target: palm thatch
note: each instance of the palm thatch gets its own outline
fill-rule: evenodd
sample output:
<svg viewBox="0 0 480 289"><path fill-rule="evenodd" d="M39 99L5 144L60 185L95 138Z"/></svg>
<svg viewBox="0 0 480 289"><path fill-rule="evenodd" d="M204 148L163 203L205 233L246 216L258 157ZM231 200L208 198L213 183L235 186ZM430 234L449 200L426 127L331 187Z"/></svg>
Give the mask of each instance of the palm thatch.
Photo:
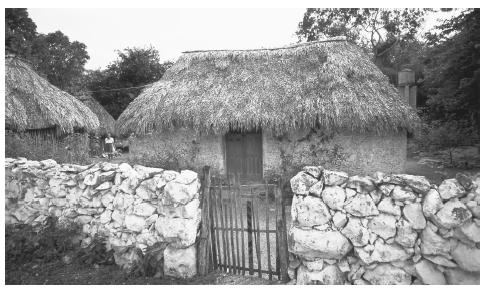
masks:
<svg viewBox="0 0 480 289"><path fill-rule="evenodd" d="M106 111L104 107L91 96L89 95L76 96L77 100L78 99L92 111L97 117L100 123L99 127L94 131L102 135L108 133L115 134L115 119Z"/></svg>
<svg viewBox="0 0 480 289"><path fill-rule="evenodd" d="M9 56L6 58L5 81L6 90L5 99L5 118L6 128L14 130L21 131L28 129L34 130L55 127L59 132L68 133L72 132L76 128L91 131L97 128L99 124L98 118L91 110L70 94L59 89L40 76L25 62L15 57Z"/></svg>
<svg viewBox="0 0 480 289"><path fill-rule="evenodd" d="M146 89L130 104L117 121L117 128L120 133L134 132L140 135L150 130L168 130L177 127L193 128L196 132L224 133L232 129L248 130L258 128L267 128L279 133L306 127L320 127L330 130L341 130L382 133L408 130L414 131L419 118L411 107L401 99L397 90L360 48L342 39L326 40L273 49L200 51L185 52L179 59L165 74L161 80Z"/></svg>

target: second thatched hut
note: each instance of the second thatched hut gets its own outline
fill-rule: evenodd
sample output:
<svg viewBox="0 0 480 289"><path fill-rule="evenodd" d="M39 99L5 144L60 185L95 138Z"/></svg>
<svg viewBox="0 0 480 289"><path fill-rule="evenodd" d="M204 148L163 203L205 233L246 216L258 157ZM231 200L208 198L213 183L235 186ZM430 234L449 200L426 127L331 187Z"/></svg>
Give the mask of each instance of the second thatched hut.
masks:
<svg viewBox="0 0 480 289"><path fill-rule="evenodd" d="M5 60L6 64L5 69L5 127L6 131L5 152L7 157L26 157L30 159L37 159L54 158L60 161L66 161L87 160L89 152L87 132L95 131L99 125L99 121L96 115L80 101L68 93L57 88L35 72L27 62L14 56L7 56Z"/></svg>
<svg viewBox="0 0 480 289"><path fill-rule="evenodd" d="M130 147L131 153L140 159L196 169L209 164L217 174L233 176L245 183L254 182L277 175L289 176L305 165L315 164L352 173L372 173L378 170L386 172L402 172L405 168L407 131L413 131L418 121L418 116L400 96L388 80L360 48L342 39L332 39L273 49L203 51L185 52L173 66L167 70L162 79L148 88L128 106L117 121L117 128L120 133L126 134L134 132L138 138Z"/></svg>

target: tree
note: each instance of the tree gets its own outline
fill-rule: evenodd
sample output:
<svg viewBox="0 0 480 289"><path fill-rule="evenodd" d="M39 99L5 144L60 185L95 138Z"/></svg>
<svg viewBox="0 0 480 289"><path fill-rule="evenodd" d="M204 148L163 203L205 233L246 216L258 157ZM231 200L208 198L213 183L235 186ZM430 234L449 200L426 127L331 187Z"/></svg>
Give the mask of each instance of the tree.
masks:
<svg viewBox="0 0 480 289"><path fill-rule="evenodd" d="M6 33L5 40L6 53L18 56L30 62L38 73L47 78L49 82L63 90L72 93L79 91L82 85L81 81L84 70L84 66L89 57L86 49L86 45L77 41L70 42L69 38L61 32L57 31L53 33L45 34L37 33L35 24L28 14L27 9L23 8L5 8L5 29Z"/></svg>
<svg viewBox="0 0 480 289"><path fill-rule="evenodd" d="M299 24L297 32L300 41L315 41L323 37L346 36L348 40L354 42L372 55L372 59L382 71L390 77L393 83L396 78L396 74L402 64L413 62L415 57L423 47L415 38L428 9L391 9L369 8L329 8L325 9L309 8L305 13L303 19Z"/></svg>
<svg viewBox="0 0 480 289"><path fill-rule="evenodd" d="M172 64L171 62L161 63L158 51L152 47L147 48L127 48L122 51L118 51L118 58L113 62L104 70L90 71L88 74L88 88L93 91L93 95L106 109L116 119L134 98L140 94L145 85L158 81Z"/></svg>
<svg viewBox="0 0 480 289"><path fill-rule="evenodd" d="M6 54L15 54L27 58L30 56L31 48L31 43L37 34L36 29L36 25L29 16L26 8L5 8L5 50Z"/></svg>
<svg viewBox="0 0 480 289"><path fill-rule="evenodd" d="M455 122L461 127L467 129L471 127L476 136L480 136L480 9L468 9L457 16L446 21L437 27L441 32L428 34L429 47L425 63L426 67L425 72L426 77L423 85L428 94L427 106L430 119L440 121L444 123ZM468 138L475 137L475 135L470 134L463 136Z"/></svg>
<svg viewBox="0 0 480 289"><path fill-rule="evenodd" d="M32 45L32 61L36 70L42 74L54 85L61 89L74 94L80 89L81 85L80 81L85 70L84 66L89 58L89 56L86 50L86 45L77 41L70 42L69 38L60 31L47 34L41 34L37 36Z"/></svg>

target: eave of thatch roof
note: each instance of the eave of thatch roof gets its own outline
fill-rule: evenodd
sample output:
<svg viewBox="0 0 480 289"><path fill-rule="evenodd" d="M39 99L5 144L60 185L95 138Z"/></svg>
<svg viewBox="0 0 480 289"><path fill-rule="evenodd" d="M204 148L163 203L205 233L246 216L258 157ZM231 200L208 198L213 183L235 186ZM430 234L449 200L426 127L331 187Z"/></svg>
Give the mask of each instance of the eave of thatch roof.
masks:
<svg viewBox="0 0 480 289"><path fill-rule="evenodd" d="M247 130L257 128L267 128L279 133L305 127L322 127L328 130L343 130L365 132L384 133L408 130L413 132L418 122L418 116L410 106L401 99L397 90L360 48L344 40L331 40L314 42L276 49L197 51L184 53L179 59L165 74L161 80L146 89L130 104L117 121L117 131L123 134L131 132L142 134L150 130L168 130L177 127L192 128L198 132L223 133L233 129Z"/></svg>
<svg viewBox="0 0 480 289"><path fill-rule="evenodd" d="M115 119L107 112L103 106L90 95L82 95L80 96L76 96L79 100L91 110L97 117L100 123L98 128L94 131L100 134L112 133L113 135L115 132Z"/></svg>
<svg viewBox="0 0 480 289"><path fill-rule="evenodd" d="M54 127L61 132L73 132L74 128L90 131L95 130L99 124L98 118L92 111L73 96L59 89L40 76L26 63L18 58L9 56L5 58L6 63L5 78L6 93L5 96L5 118L6 128L14 130L21 131L28 129L40 129Z"/></svg>

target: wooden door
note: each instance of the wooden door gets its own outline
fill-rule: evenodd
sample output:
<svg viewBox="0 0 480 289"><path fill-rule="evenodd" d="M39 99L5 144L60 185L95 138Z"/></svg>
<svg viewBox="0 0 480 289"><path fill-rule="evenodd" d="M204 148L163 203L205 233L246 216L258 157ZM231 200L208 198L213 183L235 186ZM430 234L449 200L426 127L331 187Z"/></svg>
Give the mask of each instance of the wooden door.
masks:
<svg viewBox="0 0 480 289"><path fill-rule="evenodd" d="M226 158L227 172L230 177L233 177L243 183L262 182L263 177L262 145L262 137L261 133L253 132L248 132L246 133L229 133L225 135L226 143Z"/></svg>

